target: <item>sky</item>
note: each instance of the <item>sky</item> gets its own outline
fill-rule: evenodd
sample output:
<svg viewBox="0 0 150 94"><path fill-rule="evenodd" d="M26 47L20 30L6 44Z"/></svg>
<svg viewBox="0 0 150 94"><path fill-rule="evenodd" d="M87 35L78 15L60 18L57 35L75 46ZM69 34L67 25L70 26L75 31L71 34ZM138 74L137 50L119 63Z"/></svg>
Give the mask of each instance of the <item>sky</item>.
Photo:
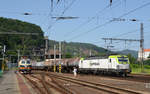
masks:
<svg viewBox="0 0 150 94"><path fill-rule="evenodd" d="M148 0L111 0L113 1L111 5L110 4L110 0L60 0L60 2L55 2L58 0L54 0L53 4L52 5L51 0L1 0L0 5L0 17L4 17L9 18L16 19L20 20L39 25L43 31L45 36L48 36L49 38L50 39L59 41L76 42L91 43L96 45L100 47L106 47L107 45L114 46L114 47L109 49L116 51L125 49L138 50L139 50L140 46L140 42L133 42L113 41L112 42L102 40L102 38L110 38L133 39L140 39L140 23L144 23L144 48L150 48L150 29L150 11L149 13L150 5L150 1ZM63 17L79 17L75 19L57 20L51 17ZM125 21L120 21L112 20L116 18L123 19L125 19ZM31 13L31 15L22 15L25 13ZM129 19L137 19L137 21L132 21Z"/></svg>

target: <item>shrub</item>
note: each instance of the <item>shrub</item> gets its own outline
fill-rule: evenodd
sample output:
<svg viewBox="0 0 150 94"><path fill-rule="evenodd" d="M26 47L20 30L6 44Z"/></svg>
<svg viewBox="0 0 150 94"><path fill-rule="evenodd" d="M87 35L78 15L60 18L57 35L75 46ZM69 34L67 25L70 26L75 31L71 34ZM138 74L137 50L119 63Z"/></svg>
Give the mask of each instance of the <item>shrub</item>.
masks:
<svg viewBox="0 0 150 94"><path fill-rule="evenodd" d="M144 65L144 68L149 69L150 69L150 65Z"/></svg>
<svg viewBox="0 0 150 94"><path fill-rule="evenodd" d="M131 68L140 68L140 65L136 64L131 64Z"/></svg>

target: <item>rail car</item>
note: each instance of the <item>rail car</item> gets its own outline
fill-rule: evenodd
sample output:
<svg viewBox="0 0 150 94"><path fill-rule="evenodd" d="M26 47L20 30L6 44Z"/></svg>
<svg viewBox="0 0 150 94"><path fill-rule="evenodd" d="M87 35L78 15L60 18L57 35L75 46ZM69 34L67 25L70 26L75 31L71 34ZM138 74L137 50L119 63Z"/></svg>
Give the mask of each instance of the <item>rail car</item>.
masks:
<svg viewBox="0 0 150 94"><path fill-rule="evenodd" d="M81 58L76 58L64 59L58 60L60 59L53 60L55 59L46 59L46 61L41 64L40 63L41 67L42 68L38 67L36 68L38 68L49 71L59 71L61 68L61 72L72 72L74 67L76 67L79 73L84 73L101 74L112 74L112 73L114 74L126 76L131 72L130 63L128 57L125 55L110 55L110 56L106 58L102 57L86 58L87 59Z"/></svg>
<svg viewBox="0 0 150 94"><path fill-rule="evenodd" d="M62 72L72 72L73 68L76 67L78 68L78 63L79 65L80 58L71 58L67 59L60 59L62 60L58 59L54 60L56 59L46 59L45 63L44 61L45 70L46 70L55 71L53 70L59 71L61 69Z"/></svg>
<svg viewBox="0 0 150 94"><path fill-rule="evenodd" d="M32 70L44 70L45 69L44 62L44 61L39 62L33 61L32 62Z"/></svg>
<svg viewBox="0 0 150 94"><path fill-rule="evenodd" d="M32 66L30 60L31 59L22 58L24 59L21 59L18 63L19 72L27 73L31 73Z"/></svg>

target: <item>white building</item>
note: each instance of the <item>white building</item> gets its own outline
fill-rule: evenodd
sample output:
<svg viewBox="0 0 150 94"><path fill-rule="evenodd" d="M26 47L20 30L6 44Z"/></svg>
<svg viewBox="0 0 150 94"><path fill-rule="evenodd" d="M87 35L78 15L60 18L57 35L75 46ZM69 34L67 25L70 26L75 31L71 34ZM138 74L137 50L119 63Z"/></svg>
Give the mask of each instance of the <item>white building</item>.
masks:
<svg viewBox="0 0 150 94"><path fill-rule="evenodd" d="M144 49L143 55L143 59L146 59L144 60L148 59L149 55L150 57L150 49ZM141 49L138 53L138 59L140 60L142 58L142 54Z"/></svg>

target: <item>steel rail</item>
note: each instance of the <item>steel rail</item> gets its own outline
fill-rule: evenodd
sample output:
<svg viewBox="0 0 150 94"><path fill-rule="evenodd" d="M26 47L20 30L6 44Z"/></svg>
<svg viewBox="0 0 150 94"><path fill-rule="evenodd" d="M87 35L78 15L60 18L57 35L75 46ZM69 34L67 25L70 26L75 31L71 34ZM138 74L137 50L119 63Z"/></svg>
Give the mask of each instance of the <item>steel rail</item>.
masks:
<svg viewBox="0 0 150 94"><path fill-rule="evenodd" d="M141 94L144 92L134 91L132 90L119 88L110 86L104 84L91 82L77 79L69 77L64 76L60 76L59 74L59 76L54 74L46 74L50 77L54 77L58 79L69 81L73 83L79 84L85 86L99 90L100 90L111 93L118 94L122 93L125 94L125 93L128 94Z"/></svg>
<svg viewBox="0 0 150 94"><path fill-rule="evenodd" d="M49 83L49 82L45 81L45 85L47 85L57 90L57 91L61 92L62 94L75 94L65 88L56 82L53 78L51 78L52 79L52 83ZM30 75L35 78L41 81L43 80L33 75ZM54 86L53 84L55 84ZM41 74L41 73L40 73ZM44 79L43 79L44 80ZM53 83L53 84L52 84ZM57 86L56 86L57 85Z"/></svg>
<svg viewBox="0 0 150 94"><path fill-rule="evenodd" d="M32 80L28 77L24 75L22 76L27 79L35 88L36 86L36 88L41 94L45 94L45 92L38 86L36 82Z"/></svg>
<svg viewBox="0 0 150 94"><path fill-rule="evenodd" d="M74 93L60 84L59 85L58 81L55 81L57 80L52 78L52 82L56 84L58 84L56 85L62 89L68 93L66 94L74 94Z"/></svg>

